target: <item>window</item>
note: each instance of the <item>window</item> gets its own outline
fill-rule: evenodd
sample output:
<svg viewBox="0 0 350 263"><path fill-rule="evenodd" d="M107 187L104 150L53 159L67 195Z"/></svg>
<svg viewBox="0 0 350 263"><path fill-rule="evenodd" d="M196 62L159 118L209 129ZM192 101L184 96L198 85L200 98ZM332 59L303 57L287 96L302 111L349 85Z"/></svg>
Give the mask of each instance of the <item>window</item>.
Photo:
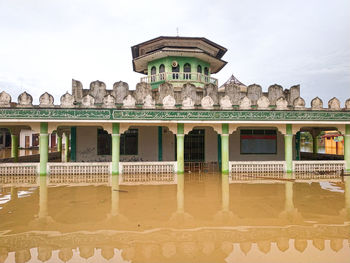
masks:
<svg viewBox="0 0 350 263"><path fill-rule="evenodd" d="M125 132L126 133L121 134L120 141L120 154L123 155L137 155L138 153L138 129L130 129Z"/></svg>
<svg viewBox="0 0 350 263"><path fill-rule="evenodd" d="M151 69L151 82L154 82L156 78L156 75L155 77L156 73L156 68L154 65Z"/></svg>
<svg viewBox="0 0 350 263"><path fill-rule="evenodd" d="M138 129L129 129L124 133L120 135L120 155L137 155L138 153ZM112 145L111 139L111 135L106 131L102 129L98 129L97 154L100 155L111 155Z"/></svg>
<svg viewBox="0 0 350 263"><path fill-rule="evenodd" d="M277 154L277 131L272 129L265 130L263 129L244 129L240 131L240 150L241 154Z"/></svg>
<svg viewBox="0 0 350 263"><path fill-rule="evenodd" d="M111 155L111 135L106 131L102 129L98 129L97 132L97 155Z"/></svg>
<svg viewBox="0 0 350 263"><path fill-rule="evenodd" d="M173 77L173 79L178 79L179 77L179 72L178 74L179 70L179 65L175 66L177 67L172 67Z"/></svg>
<svg viewBox="0 0 350 263"><path fill-rule="evenodd" d="M184 66L184 71L183 78L186 79L191 79L191 73L190 75L191 69L191 65L188 63L187 62Z"/></svg>
<svg viewBox="0 0 350 263"><path fill-rule="evenodd" d="M198 65L197 68L197 73L202 73L202 69L201 65Z"/></svg>
<svg viewBox="0 0 350 263"><path fill-rule="evenodd" d="M159 67L160 80L164 80L165 78L165 74L161 74L165 72L165 68L164 64L161 64Z"/></svg>
<svg viewBox="0 0 350 263"><path fill-rule="evenodd" d="M208 83L209 81L209 76L208 78L209 73L209 69L206 67L204 68L205 82Z"/></svg>

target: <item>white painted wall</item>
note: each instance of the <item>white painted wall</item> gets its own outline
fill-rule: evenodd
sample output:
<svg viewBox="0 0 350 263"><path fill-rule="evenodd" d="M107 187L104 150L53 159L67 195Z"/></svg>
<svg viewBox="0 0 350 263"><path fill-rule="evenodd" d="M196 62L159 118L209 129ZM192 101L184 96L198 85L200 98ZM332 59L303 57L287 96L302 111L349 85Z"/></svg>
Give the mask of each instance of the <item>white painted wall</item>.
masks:
<svg viewBox="0 0 350 263"><path fill-rule="evenodd" d="M167 127L163 127L162 144L163 157L163 161L174 161L176 160L175 153L175 136Z"/></svg>

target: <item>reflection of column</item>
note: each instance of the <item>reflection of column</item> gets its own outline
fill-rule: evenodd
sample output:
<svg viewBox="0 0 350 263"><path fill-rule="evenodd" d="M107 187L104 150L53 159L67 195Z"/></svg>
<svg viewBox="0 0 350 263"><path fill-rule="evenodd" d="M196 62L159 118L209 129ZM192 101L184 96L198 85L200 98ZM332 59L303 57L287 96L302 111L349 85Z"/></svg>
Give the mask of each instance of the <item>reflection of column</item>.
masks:
<svg viewBox="0 0 350 263"><path fill-rule="evenodd" d="M116 176L112 176L111 198L111 216L115 216L119 214L119 177L117 174Z"/></svg>
<svg viewBox="0 0 350 263"><path fill-rule="evenodd" d="M222 174L228 174L229 172L229 126L227 123L223 123L222 126L221 143L221 147L222 159L221 157L222 165L222 170L221 168Z"/></svg>
<svg viewBox="0 0 350 263"><path fill-rule="evenodd" d="M39 177L39 215L38 213L39 219L44 218L48 216L48 197L47 182L47 178L45 177Z"/></svg>
<svg viewBox="0 0 350 263"><path fill-rule="evenodd" d="M112 175L118 175L119 173L119 168L120 150L120 129L119 131L120 126L119 123L113 123L112 126Z"/></svg>
<svg viewBox="0 0 350 263"><path fill-rule="evenodd" d="M183 174L179 174L177 177L177 212L180 213L184 213L184 176Z"/></svg>
<svg viewBox="0 0 350 263"><path fill-rule="evenodd" d="M344 145L344 152L345 168L347 173L350 173L350 124L346 124L345 127Z"/></svg>
<svg viewBox="0 0 350 263"><path fill-rule="evenodd" d="M46 122L42 123L40 123L40 134L39 143L40 163L40 172L39 172L41 176L46 176L47 172L48 152L48 123Z"/></svg>
<svg viewBox="0 0 350 263"><path fill-rule="evenodd" d="M228 212L229 210L229 201L230 203L229 196L229 175L227 174L223 174L222 177L222 211Z"/></svg>
<svg viewBox="0 0 350 263"><path fill-rule="evenodd" d="M19 199L18 198L18 188L14 187L15 186L11 186L11 201Z"/></svg>
<svg viewBox="0 0 350 263"><path fill-rule="evenodd" d="M180 174L184 173L184 124L182 123L178 123L177 126L177 136L176 134L177 140L177 173Z"/></svg>
<svg viewBox="0 0 350 263"><path fill-rule="evenodd" d="M286 124L286 133L284 137L285 141L285 156L286 168L286 172L288 173L292 172L293 150L292 144L293 140L292 125L293 124Z"/></svg>
<svg viewBox="0 0 350 263"><path fill-rule="evenodd" d="M289 181L285 183L285 211L290 211L294 210L293 195L293 182L289 182Z"/></svg>

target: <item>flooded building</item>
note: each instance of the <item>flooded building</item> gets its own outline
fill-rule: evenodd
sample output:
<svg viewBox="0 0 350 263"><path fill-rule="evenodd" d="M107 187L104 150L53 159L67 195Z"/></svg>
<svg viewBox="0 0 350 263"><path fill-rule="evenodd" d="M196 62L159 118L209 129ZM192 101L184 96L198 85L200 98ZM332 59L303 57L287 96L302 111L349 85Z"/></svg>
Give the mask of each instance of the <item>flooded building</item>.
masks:
<svg viewBox="0 0 350 263"><path fill-rule="evenodd" d="M53 97L47 91L39 97L40 105L32 105L33 97L25 91L18 98L17 103L13 103L10 95L3 90L0 94L0 127L10 129L12 140L13 157L18 153L18 138L21 130L30 129L39 134L40 156L40 164L26 164L26 172L45 174L66 173L118 174L123 173L182 173L187 169L220 169L223 173L249 171L269 171L278 172L311 171L322 169L350 171L350 98L343 107L337 98L331 98L325 108L322 100L317 97L312 100L309 108L301 95L300 86L296 85L286 89L277 84L271 85L265 92L259 84L245 85L233 77L219 88L218 80L211 76L219 71L228 63L222 59L227 49L205 38L189 37L159 37L131 47L134 71L144 75L134 89L130 89L126 82L120 81L115 83L109 89L103 81L93 81L87 89L79 80L72 80L72 93L63 94L60 100L60 105L55 105ZM316 138L323 130L338 130L344 143L344 160L327 162L300 161L300 131L308 131ZM57 143L58 150L62 151L62 138L64 134L65 145L70 145L70 152L66 148L63 160L71 162L55 163L48 162L48 153L49 141ZM10 166L0 166L1 173L21 173L21 165ZM52 133L56 134L54 140L48 136Z"/></svg>

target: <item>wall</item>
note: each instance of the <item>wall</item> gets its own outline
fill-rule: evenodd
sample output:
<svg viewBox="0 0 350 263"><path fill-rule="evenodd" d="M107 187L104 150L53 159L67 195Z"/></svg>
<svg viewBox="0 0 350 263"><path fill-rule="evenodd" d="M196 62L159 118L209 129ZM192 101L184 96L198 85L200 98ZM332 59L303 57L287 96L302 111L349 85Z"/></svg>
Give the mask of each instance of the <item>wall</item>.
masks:
<svg viewBox="0 0 350 263"><path fill-rule="evenodd" d="M111 155L97 155L97 127L77 127L77 137L76 162L98 162L111 161ZM158 161L158 127L156 126L147 127L137 126L133 126L129 128L136 128L139 130L138 137L138 155L134 156L126 155L120 155L120 161Z"/></svg>
<svg viewBox="0 0 350 263"><path fill-rule="evenodd" d="M174 161L176 160L175 153L175 136L167 127L163 127L162 139L162 143L163 161Z"/></svg>
<svg viewBox="0 0 350 263"><path fill-rule="evenodd" d="M284 154L285 149L284 148L284 135L279 132L277 132L277 153L275 154L240 154L240 129L236 129L238 130L232 133L234 134L230 134L229 139L229 144L230 150L229 157L230 161L264 161L281 160L281 161L285 159ZM258 129L262 127L257 128Z"/></svg>

